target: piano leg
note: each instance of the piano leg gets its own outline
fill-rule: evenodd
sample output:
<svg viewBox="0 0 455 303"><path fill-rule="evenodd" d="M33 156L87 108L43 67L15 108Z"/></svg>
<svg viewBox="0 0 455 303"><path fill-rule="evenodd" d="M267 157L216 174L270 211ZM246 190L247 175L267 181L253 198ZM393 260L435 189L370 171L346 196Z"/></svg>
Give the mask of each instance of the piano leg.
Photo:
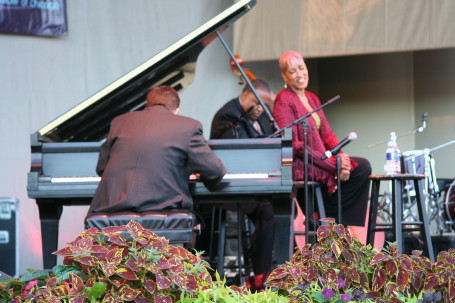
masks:
<svg viewBox="0 0 455 303"><path fill-rule="evenodd" d="M59 221L63 210L63 206L54 199L37 199L36 201L38 205L41 225L42 248L43 258L43 269L52 269L52 267L56 265L57 261L57 256L51 254L58 249Z"/></svg>

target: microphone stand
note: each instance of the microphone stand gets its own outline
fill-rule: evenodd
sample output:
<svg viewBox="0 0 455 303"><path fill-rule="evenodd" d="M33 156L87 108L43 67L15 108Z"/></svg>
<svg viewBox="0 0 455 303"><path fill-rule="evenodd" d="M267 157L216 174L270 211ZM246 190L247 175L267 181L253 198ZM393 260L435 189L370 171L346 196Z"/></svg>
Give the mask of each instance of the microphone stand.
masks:
<svg viewBox="0 0 455 303"><path fill-rule="evenodd" d="M305 239L306 243L310 243L309 234L309 209L308 178L308 160L307 137L307 133L309 125L306 119L308 117L312 114L326 106L340 99L339 94L322 105L310 112L292 122L292 123L277 131L273 134L268 137L275 137L279 135L282 131L291 127L299 123L302 123L303 133L304 133L303 137L304 155L303 153L304 183L305 208L305 214L306 218L305 223ZM312 240L316 238L311 239L312 243Z"/></svg>
<svg viewBox="0 0 455 303"><path fill-rule="evenodd" d="M418 132L422 132L426 127L426 125L427 113L424 113L422 117L422 126L419 127L409 131L405 132L401 134L397 135L397 139L400 137L408 135L417 133ZM367 148L371 148L381 144L386 143L390 140L389 139L385 139L369 145L368 144Z"/></svg>
<svg viewBox="0 0 455 303"><path fill-rule="evenodd" d="M337 181L337 187L338 207L338 223L341 224L342 224L342 212L341 193L341 182L340 178L341 172L341 162L339 152L336 155L336 161Z"/></svg>
<svg viewBox="0 0 455 303"><path fill-rule="evenodd" d="M253 93L263 108L266 114L275 128L275 129L279 129L277 124L272 115L270 111L258 94L256 90L249 79L246 75L242 67L238 62L234 55L230 49L227 45L220 33L217 30L216 33L222 44L226 50L245 80Z"/></svg>

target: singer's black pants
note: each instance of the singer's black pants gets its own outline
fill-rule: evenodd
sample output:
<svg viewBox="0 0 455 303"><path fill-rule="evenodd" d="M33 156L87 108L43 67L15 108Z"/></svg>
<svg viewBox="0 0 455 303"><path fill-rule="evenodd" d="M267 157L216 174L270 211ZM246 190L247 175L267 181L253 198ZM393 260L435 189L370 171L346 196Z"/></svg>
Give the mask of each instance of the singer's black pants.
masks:
<svg viewBox="0 0 455 303"><path fill-rule="evenodd" d="M364 226L365 222L369 196L369 181L368 176L371 175L371 167L369 162L367 159L358 157L350 157L358 162L358 166L351 172L349 180L341 183L341 190L342 222L339 221L338 216L338 190L333 193L326 192L323 194L324 198L324 204L327 217L335 218L336 222L346 225L357 226ZM300 207L304 212L304 192L301 188L298 193L298 199ZM316 209L317 205L314 206Z"/></svg>

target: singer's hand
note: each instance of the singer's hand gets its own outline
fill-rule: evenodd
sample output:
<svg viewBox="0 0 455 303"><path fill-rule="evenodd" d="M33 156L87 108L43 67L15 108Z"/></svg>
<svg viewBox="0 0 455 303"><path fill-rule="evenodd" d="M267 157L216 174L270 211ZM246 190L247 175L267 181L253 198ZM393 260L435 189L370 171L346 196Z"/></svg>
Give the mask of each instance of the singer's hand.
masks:
<svg viewBox="0 0 455 303"><path fill-rule="evenodd" d="M350 170L344 169L342 167L340 174L340 180L343 182L348 181L350 177Z"/></svg>
<svg viewBox="0 0 455 303"><path fill-rule="evenodd" d="M341 167L342 171L344 169L350 171L351 167L351 161L349 155L345 153L341 153L339 154L341 163Z"/></svg>

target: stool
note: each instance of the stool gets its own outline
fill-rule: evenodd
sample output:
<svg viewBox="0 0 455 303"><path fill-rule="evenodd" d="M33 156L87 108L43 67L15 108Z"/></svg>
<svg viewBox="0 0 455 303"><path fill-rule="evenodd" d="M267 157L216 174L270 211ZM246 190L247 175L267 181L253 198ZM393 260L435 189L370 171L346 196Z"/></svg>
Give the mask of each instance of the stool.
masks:
<svg viewBox="0 0 455 303"><path fill-rule="evenodd" d="M294 252L295 238L296 235L304 235L307 237L305 239L306 243L315 243L315 237L310 237L310 235L315 236L317 231L306 230L309 224L306 224L305 232L296 232L294 229L294 219L296 214L297 194L297 190L305 188L305 181L293 181L293 186L291 194L291 207L290 228L289 251L289 258L291 258ZM311 215L315 213L314 206L313 208L314 202L312 198L315 194L319 213L319 218L321 219L326 217L325 209L324 204L322 193L322 185L320 182L312 181L308 181L309 199L311 201L306 201L308 210L308 214L306 214L305 210L301 210L305 213L305 222L309 222Z"/></svg>
<svg viewBox="0 0 455 303"><path fill-rule="evenodd" d="M105 213L94 213L85 217L85 228L91 228L95 227L101 229L110 226L115 226L126 225L132 220L137 222L147 229L153 232L159 236L166 237L171 245L176 245L188 248L194 247L196 235L200 233L200 225L196 223L196 218L195 214L187 210L171 210L167 211L148 211L139 213L131 212Z"/></svg>
<svg viewBox="0 0 455 303"><path fill-rule="evenodd" d="M375 232L380 231L392 231L393 237L397 243L397 250L402 254L404 245L403 231L420 231L424 242L424 252L429 258L431 262L434 262L434 252L432 246L431 237L429 231L429 221L424 207L423 190L418 182L426 177L422 174L397 174L395 175L370 175L369 178L372 182L370 211L369 216L367 236L367 243L373 245L374 241ZM379 203L379 190L381 181L391 181L392 187L392 223L380 223L376 222ZM409 221L403 221L403 184L407 181L412 181L416 192L416 202L420 221L413 222Z"/></svg>
<svg viewBox="0 0 455 303"><path fill-rule="evenodd" d="M215 237L217 241L216 257L217 256L216 268L221 278L224 278L224 271L226 267L224 263L225 256L226 240L233 237L227 236L226 231L226 227L227 223L226 218L226 214L227 210L222 208L216 208L214 207L212 211L212 217L210 237L211 237L209 247L209 263L212 264L215 257L215 251L214 247ZM247 238L249 234L246 227L245 221L245 217L237 208L237 235L233 238L237 238L238 242L237 260L238 264L235 268L237 267L239 279L242 279L242 269L246 269L247 259ZM247 269L246 275L250 275ZM242 260L242 255L243 257L243 263Z"/></svg>

